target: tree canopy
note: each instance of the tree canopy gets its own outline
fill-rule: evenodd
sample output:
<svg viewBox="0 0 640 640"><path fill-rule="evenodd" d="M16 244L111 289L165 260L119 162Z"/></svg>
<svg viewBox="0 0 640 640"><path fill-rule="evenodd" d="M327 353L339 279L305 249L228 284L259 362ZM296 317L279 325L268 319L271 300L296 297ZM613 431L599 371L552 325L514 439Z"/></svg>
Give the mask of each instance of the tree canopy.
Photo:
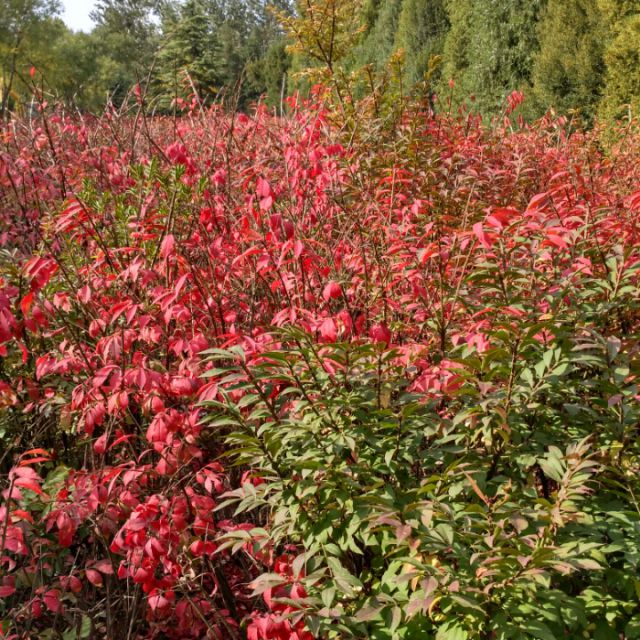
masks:
<svg viewBox="0 0 640 640"><path fill-rule="evenodd" d="M59 0L7 0L0 5L0 82L2 115L29 102L35 84L48 93L83 110L98 110L108 103L120 106L138 83L144 83L148 102L154 109L170 110L174 100L195 92L204 104L223 99L230 107L244 109L264 98L270 106L281 105L283 97L294 90L308 91L315 80L331 77L347 101L401 84L403 94L427 85L433 104L443 108L465 106L489 118L499 113L512 91L524 91L527 98L522 113L529 118L542 115L550 108L562 114L578 114L586 124L598 117L612 119L634 115L640 104L640 0L99 0L91 15L95 24L91 33L74 33L61 22Z"/></svg>

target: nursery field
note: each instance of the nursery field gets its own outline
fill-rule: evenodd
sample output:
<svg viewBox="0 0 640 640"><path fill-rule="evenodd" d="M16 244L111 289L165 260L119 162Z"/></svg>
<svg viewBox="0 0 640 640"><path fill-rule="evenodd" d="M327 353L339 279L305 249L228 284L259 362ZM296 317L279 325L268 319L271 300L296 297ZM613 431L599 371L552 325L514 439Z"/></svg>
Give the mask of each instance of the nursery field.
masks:
<svg viewBox="0 0 640 640"><path fill-rule="evenodd" d="M416 103L391 122L364 120L350 131L338 126L319 96L307 102L290 97L288 115L278 118L261 106L247 116L185 104L180 116L149 118L141 108L86 119L48 106L0 128L0 637L13 640L146 639L283 640L346 639L525 640L640 638L640 343L640 131L632 124L615 133L574 131L565 117L527 124L510 115L521 98L517 93L490 127L472 114L436 115Z"/></svg>

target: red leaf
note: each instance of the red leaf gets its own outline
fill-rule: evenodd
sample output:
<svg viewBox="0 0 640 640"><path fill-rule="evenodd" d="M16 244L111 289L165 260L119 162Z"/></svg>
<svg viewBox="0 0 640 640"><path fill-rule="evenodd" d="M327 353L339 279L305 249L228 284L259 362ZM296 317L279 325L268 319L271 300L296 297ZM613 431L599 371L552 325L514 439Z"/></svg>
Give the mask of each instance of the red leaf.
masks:
<svg viewBox="0 0 640 640"><path fill-rule="evenodd" d="M28 351L25 345L20 341L16 341L20 350L22 354L22 364L26 364L28 360Z"/></svg>
<svg viewBox="0 0 640 640"><path fill-rule="evenodd" d="M68 233L83 223L87 218L86 212L83 206L77 200L73 199L69 201L69 202L67 207L58 219L57 229L56 230L61 233Z"/></svg>
<svg viewBox="0 0 640 640"><path fill-rule="evenodd" d="M68 514L63 511L58 513L56 520L56 524L58 528L58 542L63 547L68 547L72 544L75 527L73 522Z"/></svg>
<svg viewBox="0 0 640 640"><path fill-rule="evenodd" d="M0 598L5 598L10 596L14 594L16 591L15 587L12 585L3 585L5 586L0 586Z"/></svg>
<svg viewBox="0 0 640 640"><path fill-rule="evenodd" d="M270 209L273 205L274 201L272 196L268 196L266 197L261 199L260 202L260 209L264 211L266 211Z"/></svg>
<svg viewBox="0 0 640 640"><path fill-rule="evenodd" d="M25 317L33 304L34 296L34 292L32 291L23 297L20 303L20 307L23 314Z"/></svg>
<svg viewBox="0 0 640 640"><path fill-rule="evenodd" d="M94 442L93 448L95 453L102 456L106 452L107 448L108 439L108 435L109 434L105 433Z"/></svg>
<svg viewBox="0 0 640 640"><path fill-rule="evenodd" d="M57 589L52 589L43 594L43 600L46 607L53 613L57 613L61 610L62 606L60 599L60 591Z"/></svg>
<svg viewBox="0 0 640 640"><path fill-rule="evenodd" d="M109 446L109 450L113 449L114 448L118 445L128 441L137 437L133 434L129 434L127 435L122 435L114 440L114 442Z"/></svg>
<svg viewBox="0 0 640 640"><path fill-rule="evenodd" d="M555 232L547 232L547 240L552 244L561 249L565 249L569 246L562 236Z"/></svg>
<svg viewBox="0 0 640 640"><path fill-rule="evenodd" d="M337 282L331 281L324 287L323 292L323 299L327 302L331 299L339 298L342 294L342 288Z"/></svg>
<svg viewBox="0 0 640 640"><path fill-rule="evenodd" d="M371 327L369 334L370 338L375 342L380 343L389 344L391 340L391 332L385 323L380 323Z"/></svg>
<svg viewBox="0 0 640 640"><path fill-rule="evenodd" d="M113 566L110 560L106 559L98 561L93 565L93 568L105 575L113 575L114 573Z"/></svg>
<svg viewBox="0 0 640 640"><path fill-rule="evenodd" d="M176 295L180 295L179 294L190 275L189 273L185 273L178 279L175 285L174 290Z"/></svg>
<svg viewBox="0 0 640 640"><path fill-rule="evenodd" d="M263 252L261 248L257 246L252 246L234 259L232 265L235 266L240 263L246 258Z"/></svg>
<svg viewBox="0 0 640 640"><path fill-rule="evenodd" d="M103 587L103 577L100 572L93 569L86 569L86 577L90 583L97 587Z"/></svg>
<svg viewBox="0 0 640 640"><path fill-rule="evenodd" d="M473 225L473 229L474 233L482 246L486 249L490 249L492 245L487 234L485 232L482 223L479 222Z"/></svg>
<svg viewBox="0 0 640 640"><path fill-rule="evenodd" d="M60 576L60 583L63 589L75 593L80 593L82 590L82 584L78 577L74 576Z"/></svg>
<svg viewBox="0 0 640 640"><path fill-rule="evenodd" d="M21 456L21 458L23 458L30 455L45 456L49 459L51 459L51 454L47 451L41 448L34 448L36 449L31 449L24 452Z"/></svg>
<svg viewBox="0 0 640 640"><path fill-rule="evenodd" d="M549 202L549 195L546 191L535 195L531 199L527 207L527 211L542 211L546 206Z"/></svg>
<svg viewBox="0 0 640 640"><path fill-rule="evenodd" d="M175 239L172 234L168 234L163 240L161 246L160 252L160 256L165 259L172 254L174 249L175 243Z"/></svg>
<svg viewBox="0 0 640 640"><path fill-rule="evenodd" d="M48 456L40 456L42 457L37 457L26 460L19 462L19 466L27 466L33 464L44 462L48 462L52 459Z"/></svg>
<svg viewBox="0 0 640 640"><path fill-rule="evenodd" d="M335 322L333 318L326 318L320 326L320 334L322 338L325 342L335 342L337 338L337 327Z"/></svg>
<svg viewBox="0 0 640 640"><path fill-rule="evenodd" d="M86 305L90 301L91 297L91 289L86 285L79 289L77 294L78 300Z"/></svg>
<svg viewBox="0 0 640 640"><path fill-rule="evenodd" d="M166 609L169 605L169 601L163 596L159 594L149 596L148 602L151 609L155 611L160 610Z"/></svg>
<svg viewBox="0 0 640 640"><path fill-rule="evenodd" d="M264 179L260 177L257 182L257 190L258 196L262 199L266 198L272 195L271 188L269 182Z"/></svg>
<svg viewBox="0 0 640 640"><path fill-rule="evenodd" d="M18 519L27 521L33 524L34 520L30 513L26 511L18 509L14 509L11 514L14 519Z"/></svg>
<svg viewBox="0 0 640 640"><path fill-rule="evenodd" d="M37 482L31 479L23 478L19 478L14 481L14 486L16 486L28 489L41 496L47 496L42 490Z"/></svg>
<svg viewBox="0 0 640 640"><path fill-rule="evenodd" d="M111 324L115 323L118 318L131 306L131 301L127 300L116 304L111 308L111 317L110 322Z"/></svg>

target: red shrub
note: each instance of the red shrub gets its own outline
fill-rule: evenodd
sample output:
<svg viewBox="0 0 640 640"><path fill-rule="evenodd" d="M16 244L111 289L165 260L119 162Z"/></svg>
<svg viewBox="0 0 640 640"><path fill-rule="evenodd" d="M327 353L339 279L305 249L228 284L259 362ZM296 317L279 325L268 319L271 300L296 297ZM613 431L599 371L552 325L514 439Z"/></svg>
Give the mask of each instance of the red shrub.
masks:
<svg viewBox="0 0 640 640"><path fill-rule="evenodd" d="M319 344L360 338L397 347L412 375L412 389L427 396L451 394L461 382L458 366L444 357L448 345L465 343L481 353L489 347L489 329L522 313L496 290L492 299L457 289L470 269L490 257L507 254L514 265L537 261L531 272L531 313L547 314L543 293L553 290L556 272L576 275L603 268L571 252L580 227L591 218L594 238L605 247L620 242L637 247L638 167L631 152L608 158L594 151L596 134L567 136L562 122L541 122L535 128L486 130L474 119L434 119L416 112L399 125L394 138L370 151L363 142L345 149L320 104L292 104L292 116L279 120L260 108L253 117L227 116L218 110L185 114L180 120L107 117L87 123L56 113L37 118L37 125L14 121L0 133L3 270L0 279L0 406L10 418L4 440L16 464L3 457L5 478L0 518L0 607L12 621L5 634L72 627L86 614L96 637L116 637L123 624L141 638L243 637L258 640L311 638L292 605L278 605L275 597L304 598L293 578L285 593L256 598L248 584L265 570L288 576L289 566L242 534L263 523L236 521L229 510L216 511L221 493L239 484L241 472L221 466L222 440L201 426L199 400L218 398L218 386L207 381L199 353L208 348L241 345L250 360L274 346L268 327L293 324L316 336ZM217 549L218 532L237 532L242 553ZM18 455L33 442L47 450Z"/></svg>

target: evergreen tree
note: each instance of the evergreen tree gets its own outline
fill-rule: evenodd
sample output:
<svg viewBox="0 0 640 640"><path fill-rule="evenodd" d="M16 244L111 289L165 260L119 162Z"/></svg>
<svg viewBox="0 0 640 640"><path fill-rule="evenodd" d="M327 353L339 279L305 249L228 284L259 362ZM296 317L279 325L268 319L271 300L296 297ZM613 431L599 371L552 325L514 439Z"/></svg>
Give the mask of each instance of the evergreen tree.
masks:
<svg viewBox="0 0 640 640"><path fill-rule="evenodd" d="M474 12L476 0L445 0L450 25L443 48L442 78L439 94L452 96L454 103L458 104L469 98L476 100L473 95L472 68L472 43L474 27ZM452 90L445 88L445 84L451 81L455 83Z"/></svg>
<svg viewBox="0 0 640 640"><path fill-rule="evenodd" d="M181 79L187 74L200 97L209 101L219 96L224 98L230 106L245 108L270 89L273 105L279 98L282 78L289 64L282 42L283 30L269 9L266 0L188 0L183 4L164 12L163 29L165 40L158 59L160 89L169 99L184 88ZM289 2L280 0L277 7L284 12L290 11Z"/></svg>
<svg viewBox="0 0 640 640"><path fill-rule="evenodd" d="M252 101L264 94L270 106L281 106L283 95L287 93L289 73L292 62L291 57L287 50L287 40L277 14L292 16L293 8L290 0L249 0L248 5L253 18L250 32L247 39L248 58L244 88L245 94Z"/></svg>
<svg viewBox="0 0 640 640"><path fill-rule="evenodd" d="M589 119L593 117L601 96L605 73L604 54L606 31L603 17L596 0L550 0L539 25L539 51L535 58L533 70L533 95L538 109L543 112L551 106L561 112L577 109Z"/></svg>
<svg viewBox="0 0 640 640"><path fill-rule="evenodd" d="M222 85L226 88L226 92L230 94L244 106L249 100L258 98L261 92L261 87L254 86L252 81L256 79L253 75L250 79L247 74L248 68L259 58L267 52L263 48L261 23L263 6L256 2L250 3L245 0L227 0L223 4L223 19L219 24L215 25L218 44L224 55L220 57L220 73Z"/></svg>
<svg viewBox="0 0 640 640"><path fill-rule="evenodd" d="M601 116L607 119L640 115L640 0L600 0L600 8L607 19L612 34L604 55L606 66L606 78L604 94L599 111Z"/></svg>
<svg viewBox="0 0 640 640"><path fill-rule="evenodd" d="M222 84L221 66L220 61L222 53L221 44L217 37L217 29L223 18L219 6L199 0L188 0L175 11L165 13L163 26L165 41L158 54L159 82L161 92L169 99L191 92L193 86L201 100L205 100L217 94Z"/></svg>
<svg viewBox="0 0 640 640"><path fill-rule="evenodd" d="M363 32L365 36L369 34L375 25L377 20L381 3L384 0L366 0L362 10L362 19L364 24L364 28Z"/></svg>
<svg viewBox="0 0 640 640"><path fill-rule="evenodd" d="M418 82L422 79L429 66L430 59L443 53L445 39L449 28L449 23L444 0L403 0L395 41L395 47L405 50L405 79L411 84Z"/></svg>
<svg viewBox="0 0 640 640"><path fill-rule="evenodd" d="M362 16L364 20L368 9L370 19L374 17L374 21L366 26L366 33L360 45L354 49L353 60L349 66L357 68L367 64L373 65L378 72L384 70L388 61L396 49L396 39L403 0L385 0L368 6Z"/></svg>
<svg viewBox="0 0 640 640"><path fill-rule="evenodd" d="M292 62L291 57L286 48L286 38L280 37L271 44L265 56L261 60L259 65L254 65L253 69L260 73L260 80L265 89L266 93L267 103L271 106L277 106L282 109L282 103L283 99L287 93L289 72Z"/></svg>
<svg viewBox="0 0 640 640"><path fill-rule="evenodd" d="M289 0L241 0L242 10L236 9L236 18L232 24L237 35L235 40L237 52L234 66L229 66L229 80L235 83L241 77L240 105L244 107L258 99L266 92L268 101L272 105L279 104L283 83L286 90L286 81L291 60L285 49L286 45L283 29L276 15L276 10L283 15L291 15L292 7Z"/></svg>
<svg viewBox="0 0 640 640"><path fill-rule="evenodd" d="M513 90L526 88L530 85L533 62L538 47L536 25L547 0L448 0L448 9L451 26L445 43L444 54L443 83L452 78L456 83L454 98L460 102L474 95L477 110L485 114L495 113L503 104L506 96Z"/></svg>

